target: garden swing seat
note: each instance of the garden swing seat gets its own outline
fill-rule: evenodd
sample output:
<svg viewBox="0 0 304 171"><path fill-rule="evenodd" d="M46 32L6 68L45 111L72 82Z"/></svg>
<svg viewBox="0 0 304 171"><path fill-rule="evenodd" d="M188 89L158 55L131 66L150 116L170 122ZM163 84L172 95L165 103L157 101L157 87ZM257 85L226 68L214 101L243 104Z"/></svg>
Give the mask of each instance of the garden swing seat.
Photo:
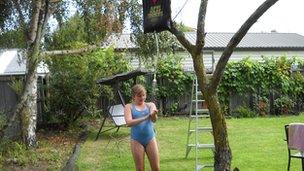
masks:
<svg viewBox="0 0 304 171"><path fill-rule="evenodd" d="M115 125L118 127L122 126L126 124L126 122L124 118L124 106L121 104L116 105L110 106L108 111Z"/></svg>
<svg viewBox="0 0 304 171"><path fill-rule="evenodd" d="M100 79L100 80L96 82L101 85L108 85L112 86L117 95L117 99L113 101L107 100L110 101L108 105L102 104L103 111L105 111L104 115L103 120L98 133L95 140L97 140L100 134L107 131L117 128L116 132L118 131L120 127L126 125L126 122L124 117L124 113L125 101L121 92L120 88L120 84L125 81L132 79L134 80L134 85L136 82L136 77L142 75L149 73L148 71L142 69L138 69L133 71L119 74L111 76L106 78ZM114 126L105 130L103 130L104 125L107 118L111 118L114 124Z"/></svg>

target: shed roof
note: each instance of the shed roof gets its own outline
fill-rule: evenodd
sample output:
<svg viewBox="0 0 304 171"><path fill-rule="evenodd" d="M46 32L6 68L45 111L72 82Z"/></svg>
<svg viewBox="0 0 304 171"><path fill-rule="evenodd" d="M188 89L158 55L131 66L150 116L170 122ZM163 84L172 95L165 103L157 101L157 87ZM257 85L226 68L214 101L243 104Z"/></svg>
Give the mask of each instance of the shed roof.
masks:
<svg viewBox="0 0 304 171"><path fill-rule="evenodd" d="M304 36L294 33L247 33L238 45L237 48L242 49L240 48L257 49L266 49L270 48L283 49L301 49L301 47L304 51ZM225 48L228 43L232 37L233 37L234 33L208 33L206 34L205 43L206 41L205 47L210 49L215 48ZM189 40L193 43L196 41L196 33L191 32L193 33L187 33L186 35Z"/></svg>
<svg viewBox="0 0 304 171"><path fill-rule="evenodd" d="M286 49L291 50L304 50L304 36L296 33L281 33L273 32L271 33L247 33L238 45L236 49L242 50L243 49L259 50L263 49L286 50ZM221 49L225 48L228 43L234 34L234 33L212 32L206 34L205 45L204 49ZM108 38L108 44L113 45L117 49L133 49L137 46L131 41L130 34L114 34ZM191 43L195 44L196 38L196 32L185 32L185 36Z"/></svg>
<svg viewBox="0 0 304 171"><path fill-rule="evenodd" d="M17 49L3 49L1 50L0 51L0 75L21 75L25 74L26 70L26 61L22 53ZM41 63L40 63L37 69L37 71L39 75L43 75L49 72L47 67Z"/></svg>

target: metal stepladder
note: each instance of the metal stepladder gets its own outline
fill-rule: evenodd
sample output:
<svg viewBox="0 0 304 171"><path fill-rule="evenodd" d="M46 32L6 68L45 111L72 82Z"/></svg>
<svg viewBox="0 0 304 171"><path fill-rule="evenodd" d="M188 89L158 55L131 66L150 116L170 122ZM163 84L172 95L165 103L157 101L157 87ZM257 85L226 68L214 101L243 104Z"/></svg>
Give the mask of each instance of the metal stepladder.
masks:
<svg viewBox="0 0 304 171"><path fill-rule="evenodd" d="M203 133L212 133L212 127L203 125L202 122L205 119L210 119L209 110L207 109L202 109L204 101L201 91L199 90L198 83L196 75L193 81L190 110L187 136L186 153L186 157L187 159L188 155L192 148L195 148L195 170L197 171L202 169L206 167L213 167L213 164L209 163L210 164L204 163L199 163L199 154L198 154L201 149L211 149L213 152L215 148L214 143L202 143L198 142L203 139L202 138ZM194 140L195 142L190 142L190 139L193 132L195 135ZM195 122L193 128L193 122ZM193 141L193 137L192 140Z"/></svg>

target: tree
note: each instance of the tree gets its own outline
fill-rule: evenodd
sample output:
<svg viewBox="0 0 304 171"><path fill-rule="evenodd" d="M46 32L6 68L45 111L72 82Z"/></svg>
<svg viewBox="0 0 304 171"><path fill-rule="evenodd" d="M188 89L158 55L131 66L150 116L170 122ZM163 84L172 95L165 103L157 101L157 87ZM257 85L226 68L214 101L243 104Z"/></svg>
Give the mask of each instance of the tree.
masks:
<svg viewBox="0 0 304 171"><path fill-rule="evenodd" d="M0 3L1 10L0 21L0 36L12 30L23 30L25 47L24 51L27 62L26 71L26 81L20 99L16 108L6 127L9 127L16 117L21 118L21 137L28 147L36 147L36 128L37 108L36 104L37 98L37 65L45 55L50 56L68 54L77 54L89 51L93 49L100 48L100 43L111 31L119 29L125 18L124 16L127 0L119 1L120 0L109 1L83 1L73 0L80 6L78 6L84 17L88 28L95 28L92 30L87 28L87 42L89 45L83 48L68 50L43 51L45 41L42 41L45 33L50 16L52 15L59 21L59 28L65 16L65 11L68 1L60 0L27 0L23 1L15 0L8 0Z"/></svg>
<svg viewBox="0 0 304 171"><path fill-rule="evenodd" d="M271 6L275 4L279 0L267 0L262 4L257 9L245 22L240 28L234 35L229 42L227 46L222 54L220 58L213 74L210 80L207 80L207 76L205 68L203 61L203 57L202 53L205 42L205 19L208 0L201 0L200 9L199 9L197 29L196 44L194 45L189 42L185 37L183 33L177 29L176 25L173 24L170 32L176 36L178 40L189 53L190 53L193 60L194 69L197 76L198 82L205 100L209 108L213 131L214 141L215 145L214 166L214 170L221 171L230 170L232 157L232 153L229 145L226 122L225 117L221 109L218 98L217 94L217 90L227 63L233 51L238 44L246 34L251 27Z"/></svg>

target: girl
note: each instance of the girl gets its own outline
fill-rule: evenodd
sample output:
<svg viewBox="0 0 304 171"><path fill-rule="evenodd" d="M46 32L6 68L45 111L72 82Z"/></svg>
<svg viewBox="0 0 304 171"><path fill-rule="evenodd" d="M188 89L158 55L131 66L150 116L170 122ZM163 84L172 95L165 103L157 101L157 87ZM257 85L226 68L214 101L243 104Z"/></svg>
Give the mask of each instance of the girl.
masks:
<svg viewBox="0 0 304 171"><path fill-rule="evenodd" d="M144 171L144 158L146 153L148 157L152 171L159 171L160 166L159 161L159 156L158 147L155 136L154 128L152 122L155 122L157 118L157 113L158 111L154 103L150 102L151 103L145 103L146 97L146 89L141 85L138 84L132 87L132 103L130 103L125 106L124 113L127 126L131 128L131 149L137 171Z"/></svg>

